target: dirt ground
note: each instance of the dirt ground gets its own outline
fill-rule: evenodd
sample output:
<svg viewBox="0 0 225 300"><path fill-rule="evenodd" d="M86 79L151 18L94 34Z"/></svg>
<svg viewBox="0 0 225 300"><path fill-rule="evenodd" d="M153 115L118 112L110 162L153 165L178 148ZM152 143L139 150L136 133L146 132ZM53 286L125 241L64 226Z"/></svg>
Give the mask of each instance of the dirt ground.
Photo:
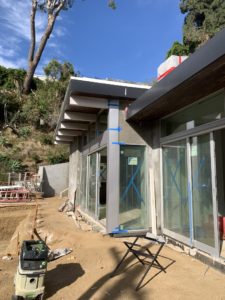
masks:
<svg viewBox="0 0 225 300"><path fill-rule="evenodd" d="M122 243L123 238L112 238L95 232L87 231L82 231L75 226L74 220L63 213L59 213L57 210L62 200L55 198L42 200L38 215L38 232L43 238L47 237L48 244L51 249L68 247L73 249L72 253L59 259L49 263L45 284L46 288L45 299L64 300L85 300L94 299L98 300L113 299L129 300L136 299L140 300L165 299L196 299L225 300L225 275L182 253L177 252L165 246L162 251L159 260L162 265L166 268L166 273L160 272L157 268L152 268L148 274L144 283L145 285L138 291L134 290L144 270L143 266L137 262L136 258L129 256L115 277L110 278L110 274L122 256L125 249ZM0 300L10 300L13 293L13 279L18 263L18 259L14 257L12 261L4 261L0 258ZM0 239L2 239L3 230L1 226ZM2 257L5 252L0 248ZM6 236L4 234L4 244Z"/></svg>

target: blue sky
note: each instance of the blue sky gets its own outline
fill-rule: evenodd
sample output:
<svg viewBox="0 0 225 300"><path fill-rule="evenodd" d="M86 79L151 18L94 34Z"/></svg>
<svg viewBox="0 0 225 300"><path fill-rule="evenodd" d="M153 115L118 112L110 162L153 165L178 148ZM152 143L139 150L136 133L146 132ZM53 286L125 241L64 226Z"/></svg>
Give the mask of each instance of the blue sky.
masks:
<svg viewBox="0 0 225 300"><path fill-rule="evenodd" d="M76 70L79 70L82 75L88 77L119 79L140 82L148 82L157 77L157 67L164 60L167 51L175 40L182 41L182 26L184 17L179 10L179 0L117 0L117 10L112 10L107 7L107 0L76 0L73 6L69 11L62 12L58 19L52 36L49 40L36 73L43 73L42 68L53 58L62 62L67 61L71 62ZM12 0L0 0L0 66L26 68L30 34L29 20L31 0L16 1ZM39 40L46 24L46 14L38 13L37 18L37 39Z"/></svg>

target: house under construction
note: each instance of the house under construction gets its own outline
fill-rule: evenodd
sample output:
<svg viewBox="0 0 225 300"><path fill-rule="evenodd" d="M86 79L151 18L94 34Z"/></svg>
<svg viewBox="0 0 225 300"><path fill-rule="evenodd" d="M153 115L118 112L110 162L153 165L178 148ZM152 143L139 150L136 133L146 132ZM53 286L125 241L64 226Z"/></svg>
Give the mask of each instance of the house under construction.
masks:
<svg viewBox="0 0 225 300"><path fill-rule="evenodd" d="M215 258L225 257L222 245L225 238L225 81L225 30L222 30L175 69L151 87L149 86L113 81L74 77L70 81L62 108L56 131L56 143L65 143L70 145L69 187L69 198L73 202L75 198L81 209L103 224L104 224L108 233L118 229L129 231L149 230L155 233L162 233L171 239L196 250L210 255Z"/></svg>

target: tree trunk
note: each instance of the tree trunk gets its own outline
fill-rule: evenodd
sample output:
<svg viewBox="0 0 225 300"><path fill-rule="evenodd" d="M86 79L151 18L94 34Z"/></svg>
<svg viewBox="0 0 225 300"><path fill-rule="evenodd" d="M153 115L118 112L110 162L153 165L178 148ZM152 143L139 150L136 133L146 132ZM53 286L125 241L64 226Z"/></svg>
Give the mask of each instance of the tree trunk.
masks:
<svg viewBox="0 0 225 300"><path fill-rule="evenodd" d="M29 64L26 76L24 82L23 89L23 93L25 94L29 94L31 89L31 85L34 73L39 62L44 49L49 38L52 32L54 25L56 17L54 15L50 15L48 19L48 24L46 29L41 39L40 44L34 56L33 60L28 62Z"/></svg>
<svg viewBox="0 0 225 300"><path fill-rule="evenodd" d="M28 69L24 80L23 87L23 94L29 94L31 89L31 85L33 77L34 74L36 69L37 65L35 65L32 63L30 63Z"/></svg>

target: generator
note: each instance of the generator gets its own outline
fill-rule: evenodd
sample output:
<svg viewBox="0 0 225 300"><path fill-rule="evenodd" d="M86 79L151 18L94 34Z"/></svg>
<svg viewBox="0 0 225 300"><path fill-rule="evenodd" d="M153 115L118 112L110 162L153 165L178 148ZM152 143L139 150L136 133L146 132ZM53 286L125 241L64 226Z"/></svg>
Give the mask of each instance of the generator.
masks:
<svg viewBox="0 0 225 300"><path fill-rule="evenodd" d="M16 274L14 280L15 289L15 293L12 297L12 300L33 299L39 300L43 300L44 294L44 280L47 269L48 253L48 248L44 241L38 240L26 240L28 241L23 241L20 254L19 263Z"/></svg>

